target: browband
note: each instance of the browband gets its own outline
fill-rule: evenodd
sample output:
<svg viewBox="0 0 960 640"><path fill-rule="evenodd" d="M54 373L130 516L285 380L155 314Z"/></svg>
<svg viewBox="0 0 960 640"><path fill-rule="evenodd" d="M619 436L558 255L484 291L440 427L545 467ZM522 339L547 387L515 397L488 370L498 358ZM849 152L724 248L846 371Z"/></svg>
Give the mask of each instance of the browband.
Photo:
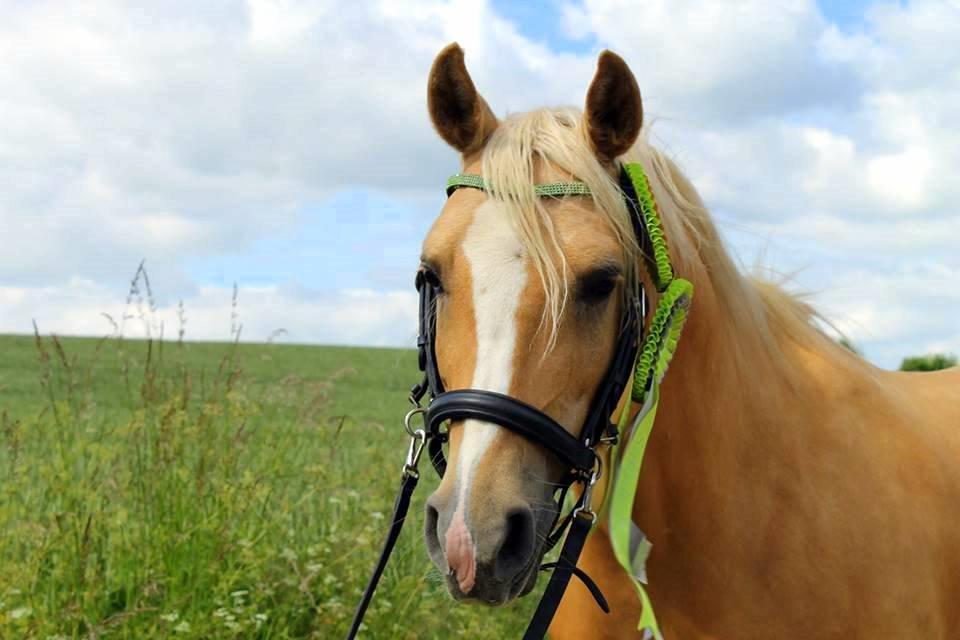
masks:
<svg viewBox="0 0 960 640"><path fill-rule="evenodd" d="M591 195L591 190L585 183L577 182L558 182L556 183L545 183L533 185L535 195L539 197L555 197L567 195ZM490 185L483 177L473 174L456 174L447 179L446 193L448 197L459 188L472 188L487 192L493 191Z"/></svg>

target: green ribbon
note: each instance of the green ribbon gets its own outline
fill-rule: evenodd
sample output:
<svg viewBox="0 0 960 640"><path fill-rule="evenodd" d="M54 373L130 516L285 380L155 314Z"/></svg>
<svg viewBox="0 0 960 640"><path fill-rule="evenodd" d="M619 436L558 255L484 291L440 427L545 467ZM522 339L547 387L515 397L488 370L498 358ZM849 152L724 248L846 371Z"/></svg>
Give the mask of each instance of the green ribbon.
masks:
<svg viewBox="0 0 960 640"><path fill-rule="evenodd" d="M633 505L646 446L655 421L659 400L659 384L654 382L648 401L637 416L627 442L620 457L613 480L613 487L608 509L609 536L616 559L628 575L641 601L642 609L637 629L644 631L644 636L663 640L650 600L640 579L650 547L645 538L637 540L639 530L632 520ZM630 410L626 407L620 422L625 423ZM615 460L619 451L619 446L611 452L611 460Z"/></svg>
<svg viewBox="0 0 960 640"><path fill-rule="evenodd" d="M693 286L689 281L675 277L668 248L652 191L640 163L631 163L624 165L637 193L644 225L650 238L653 251L653 266L650 275L657 290L661 294L647 333L638 351L630 399L621 416L619 430L626 441L625 445L616 445L610 453L612 484L606 508L610 540L616 559L629 577L641 602L642 608L638 626L644 637L662 640L662 635L650 600L642 584L646 581L645 564L651 548L650 543L633 521L632 516L645 450L655 422L659 401L659 388L677 347L693 294ZM634 401L642 406L631 427L626 429L631 407Z"/></svg>

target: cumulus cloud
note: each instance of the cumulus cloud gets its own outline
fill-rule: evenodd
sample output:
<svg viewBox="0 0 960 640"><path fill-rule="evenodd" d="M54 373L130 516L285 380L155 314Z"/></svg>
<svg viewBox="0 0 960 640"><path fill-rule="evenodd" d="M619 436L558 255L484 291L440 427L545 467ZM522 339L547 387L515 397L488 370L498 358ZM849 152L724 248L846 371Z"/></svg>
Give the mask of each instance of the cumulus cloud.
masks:
<svg viewBox="0 0 960 640"><path fill-rule="evenodd" d="M960 50L953 44L960 19L960 4L922 0L906 3L879 3L869 9L862 24L845 30L826 21L815 3L801 0L784 2L704 3L683 0L646 8L642 20L623 20L629 8L619 0L588 0L567 3L565 13L572 35L593 38L628 55L654 119L653 138L677 157L743 255L775 256L774 269L794 275L794 288L815 292L814 301L862 343L869 357L891 367L906 353L937 347L958 350L960 305L955 296L960 224L960 183L953 174L960 163L960 134L952 122L960 106ZM937 295L918 294L933 283Z"/></svg>
<svg viewBox="0 0 960 640"><path fill-rule="evenodd" d="M162 293L159 312L170 327L178 298L190 303L192 337L221 338L230 314L229 287L214 287L197 276L196 263L253 255L258 262L243 273L270 272L264 239L297 236L319 211L337 210L321 220L363 219L345 193L370 192L417 212L411 227L421 229L437 204L433 194L458 160L431 132L424 105L424 77L436 50L454 39L463 44L475 82L499 114L546 104L580 104L594 68L595 53L556 52L499 15L489 2L425 0L409 4L254 0L219 3L171 2L137 12L120 3L98 0L88 3L30 2L7 6L0 33L0 237L9 239L0 255L0 330L28 331L32 316L47 330L99 334L106 330L100 311L114 314L130 267L146 256ZM679 159L742 254L767 253L777 271L798 272L797 286L815 291L828 313L847 319L871 358L891 366L902 354L939 345L958 351L960 304L953 296L910 297L909 286L924 279L946 290L957 273L960 184L952 173L960 163L960 134L953 123L960 108L960 49L953 44L960 6L931 0L875 4L855 28L831 24L812 0L647 3L642 12L622 0L571 0L560 5L565 36L619 51L630 63L639 79L654 140ZM358 290L346 254L363 224L333 224L327 235L343 235L301 269L315 276L254 287L241 281L246 336L254 340L290 323L299 341L408 344L413 331L402 328L415 307L396 269L417 259L416 234L398 232L363 251L379 290ZM917 317L915 308L930 303L929 317ZM341 321L322 309L338 307Z"/></svg>
<svg viewBox="0 0 960 640"><path fill-rule="evenodd" d="M590 35L626 56L640 79L647 104L664 118L677 118L695 126L746 121L786 111L848 103L856 98L858 79L847 60L826 61L818 54L818 42L827 25L813 0L746 0L735 4L689 0L646 4L641 8L626 0L586 0L565 5L565 23L573 35Z"/></svg>

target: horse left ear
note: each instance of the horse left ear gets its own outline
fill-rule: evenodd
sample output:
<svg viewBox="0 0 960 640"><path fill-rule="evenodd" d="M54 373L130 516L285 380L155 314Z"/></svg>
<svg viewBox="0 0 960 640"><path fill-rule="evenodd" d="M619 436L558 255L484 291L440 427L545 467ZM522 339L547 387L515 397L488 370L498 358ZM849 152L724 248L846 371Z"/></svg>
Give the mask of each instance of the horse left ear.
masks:
<svg viewBox="0 0 960 640"><path fill-rule="evenodd" d="M599 57L596 74L588 90L584 117L589 138L596 153L602 161L611 161L626 152L634 144L642 128L643 114L640 91L633 73L622 58L609 50L604 50Z"/></svg>

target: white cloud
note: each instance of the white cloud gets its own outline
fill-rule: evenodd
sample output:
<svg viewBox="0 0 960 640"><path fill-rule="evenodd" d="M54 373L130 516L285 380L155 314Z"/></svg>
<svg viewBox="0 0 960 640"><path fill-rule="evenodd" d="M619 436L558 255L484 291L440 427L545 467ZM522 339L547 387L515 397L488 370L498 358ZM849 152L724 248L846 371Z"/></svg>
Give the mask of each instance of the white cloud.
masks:
<svg viewBox="0 0 960 640"><path fill-rule="evenodd" d="M812 0L750 0L732 3L685 0L645 3L642 9L627 0L588 0L568 6L565 12L567 26L575 25L574 33L583 37L588 34L627 57L640 80L646 104L661 116L698 127L714 123L741 122L787 110L842 103L855 96L856 78L848 67L835 59L829 66L817 56L817 42L827 25Z"/></svg>
<svg viewBox="0 0 960 640"><path fill-rule="evenodd" d="M190 261L244 250L259 239L302 224L301 212L345 188L373 188L397 198L437 187L457 161L429 129L424 100L425 75L436 50L451 40L460 40L478 86L499 114L545 104L580 103L594 68L595 56L559 53L526 37L485 2L345 3L256 0L228 3L167 3L137 12L104 0L88 3L30 2L6 6L0 37L0 235L10 239L0 256L0 330L21 330L34 315L51 331L102 333L101 310L115 313L126 272L144 256L167 293L160 311L168 327L175 319L169 300L187 299L193 337L228 338L229 290L205 287L188 272ZM960 130L954 126L960 107L960 48L954 45L959 5L929 0L876 5L853 33L829 24L812 0L749 0L735 5L684 0L647 3L641 12L624 0L586 0L562 5L563 23L569 34L622 53L638 75L655 138L679 159L726 229L743 235L736 246L748 253L764 242L774 246L778 271L794 271L815 260L810 276L823 304L859 327L868 355L884 362L933 344L957 344L960 303L952 296L910 299L916 265L941 265L955 278L960 196ZM316 282L343 291L310 294L287 287L244 288L246 337L263 338L287 318L304 340L409 344L413 331L393 331L414 308L412 293L348 292L351 282ZM337 256L319 256L311 271L329 273ZM950 279L932 271L923 277L948 290ZM322 303L343 309L335 318L321 310ZM383 248L384 253L416 253L406 246ZM930 304L929 318L917 318L918 305Z"/></svg>
<svg viewBox="0 0 960 640"><path fill-rule="evenodd" d="M960 353L960 324L955 313L960 307L960 289L955 285L960 279L960 264L949 266L937 263L920 262L894 270L883 272L854 268L839 274L820 296L822 308L837 326L858 344L870 345L873 357L887 366L897 366L903 357L936 351Z"/></svg>

